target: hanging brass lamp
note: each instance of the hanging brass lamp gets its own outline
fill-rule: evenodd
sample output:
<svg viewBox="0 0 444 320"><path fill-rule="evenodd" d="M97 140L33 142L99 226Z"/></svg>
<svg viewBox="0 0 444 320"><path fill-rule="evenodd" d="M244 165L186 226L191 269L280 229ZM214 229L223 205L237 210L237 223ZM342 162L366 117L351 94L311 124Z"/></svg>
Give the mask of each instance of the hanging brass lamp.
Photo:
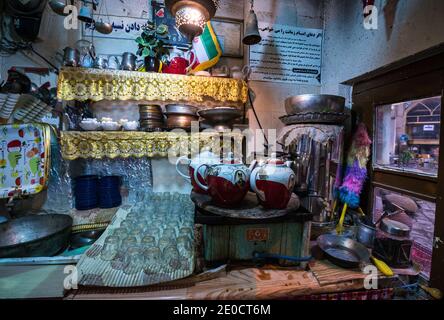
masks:
<svg viewBox="0 0 444 320"><path fill-rule="evenodd" d="M203 33L206 23L213 18L219 6L220 0L165 0L165 4L167 8L176 19L176 26L181 33L187 36L190 41Z"/></svg>

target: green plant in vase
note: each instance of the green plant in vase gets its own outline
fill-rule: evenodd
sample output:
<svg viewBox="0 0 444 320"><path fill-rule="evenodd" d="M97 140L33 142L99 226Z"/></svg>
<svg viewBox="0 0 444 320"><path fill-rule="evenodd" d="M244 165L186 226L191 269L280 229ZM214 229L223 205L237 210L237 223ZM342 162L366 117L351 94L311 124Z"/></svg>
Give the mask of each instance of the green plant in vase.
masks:
<svg viewBox="0 0 444 320"><path fill-rule="evenodd" d="M414 159L414 155L411 151L407 150L405 150L400 153L400 158L399 156L400 162L402 167L407 167L412 159Z"/></svg>
<svg viewBox="0 0 444 320"><path fill-rule="evenodd" d="M162 24L156 27L153 23L148 23L143 29L142 34L134 40L138 43L138 49L137 54L143 58L144 58L145 71L152 72L160 72L161 66L161 61L165 55L169 55L169 52L165 45L167 40L169 39L168 30L168 26Z"/></svg>

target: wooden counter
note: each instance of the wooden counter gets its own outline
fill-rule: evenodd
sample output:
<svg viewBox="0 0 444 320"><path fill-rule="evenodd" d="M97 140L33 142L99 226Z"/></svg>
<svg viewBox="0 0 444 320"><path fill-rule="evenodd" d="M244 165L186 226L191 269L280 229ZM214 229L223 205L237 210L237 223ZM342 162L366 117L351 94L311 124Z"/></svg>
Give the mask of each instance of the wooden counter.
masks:
<svg viewBox="0 0 444 320"><path fill-rule="evenodd" d="M278 270L271 268L247 268L238 270L232 270L213 279L196 283L193 285L179 284L175 288L173 284L162 287L156 286L141 288L83 288L69 292L65 299L83 300L106 299L145 299L150 300L163 299L186 300L253 300L276 299L294 299L306 296L349 291L355 291L363 289L363 279L352 280L321 286L312 272L295 270Z"/></svg>

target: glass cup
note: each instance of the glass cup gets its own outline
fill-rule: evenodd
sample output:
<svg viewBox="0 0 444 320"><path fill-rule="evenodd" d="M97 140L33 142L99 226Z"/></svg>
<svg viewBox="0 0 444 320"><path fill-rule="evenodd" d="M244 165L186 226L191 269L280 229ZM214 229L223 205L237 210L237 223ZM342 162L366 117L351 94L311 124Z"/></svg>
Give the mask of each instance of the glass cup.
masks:
<svg viewBox="0 0 444 320"><path fill-rule="evenodd" d="M149 225L151 226L147 226L144 230L144 232L147 236L148 235L155 237L157 240L159 237L160 233L160 229L154 225Z"/></svg>
<svg viewBox="0 0 444 320"><path fill-rule="evenodd" d="M177 245L178 249L182 255L189 253L192 249L192 243L191 239L187 236L181 236L177 238Z"/></svg>
<svg viewBox="0 0 444 320"><path fill-rule="evenodd" d="M170 238L162 236L159 240L158 243L158 245L161 251L163 252L166 247L171 246L175 246L175 242L173 238Z"/></svg>
<svg viewBox="0 0 444 320"><path fill-rule="evenodd" d="M103 247L101 251L100 258L105 261L110 261L114 259L118 253L119 243L120 240L118 236L112 235L113 236L109 236L105 239Z"/></svg>
<svg viewBox="0 0 444 320"><path fill-rule="evenodd" d="M176 230L172 227L167 227L163 229L162 234L163 237L172 238L176 238Z"/></svg>
<svg viewBox="0 0 444 320"><path fill-rule="evenodd" d="M163 251L163 257L164 261L167 265L173 269L179 269L181 266L179 251L177 249L175 245L171 245L166 247Z"/></svg>
<svg viewBox="0 0 444 320"><path fill-rule="evenodd" d="M148 235L146 235L142 238L141 243L141 247L143 248L147 248L156 246L156 240L154 236Z"/></svg>
<svg viewBox="0 0 444 320"><path fill-rule="evenodd" d="M118 227L113 230L112 235L116 236L118 237L120 242L127 237L128 233L128 230L126 228L122 227Z"/></svg>
<svg viewBox="0 0 444 320"><path fill-rule="evenodd" d="M181 227L179 230L179 236L185 236L192 237L194 233L192 228L188 227Z"/></svg>
<svg viewBox="0 0 444 320"><path fill-rule="evenodd" d="M121 221L120 226L121 227L127 229L128 231L132 230L133 226L133 222L130 218L130 220L125 220Z"/></svg>
<svg viewBox="0 0 444 320"><path fill-rule="evenodd" d="M143 269L145 262L143 251L140 248L136 247L129 247L125 255L125 261L127 265L124 269L123 272L128 275L137 273Z"/></svg>
<svg viewBox="0 0 444 320"><path fill-rule="evenodd" d="M154 246L152 247L146 248L144 251L144 256L145 260L144 271L147 274L151 274L158 273L162 266L162 255L161 251L158 247Z"/></svg>
<svg viewBox="0 0 444 320"><path fill-rule="evenodd" d="M132 230L131 230L128 235L129 237L133 237L136 238L138 244L139 243L140 243L143 237L143 229L136 228Z"/></svg>
<svg viewBox="0 0 444 320"><path fill-rule="evenodd" d="M120 250L124 253L126 253L130 247L136 247L138 244L137 238L133 236L127 236L122 242L120 248Z"/></svg>

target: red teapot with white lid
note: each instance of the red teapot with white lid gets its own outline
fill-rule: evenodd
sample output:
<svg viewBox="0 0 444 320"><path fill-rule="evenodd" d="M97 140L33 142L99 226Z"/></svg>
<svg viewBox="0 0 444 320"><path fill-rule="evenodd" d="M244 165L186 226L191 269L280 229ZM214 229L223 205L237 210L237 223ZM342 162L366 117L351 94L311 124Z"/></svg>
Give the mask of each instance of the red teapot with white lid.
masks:
<svg viewBox="0 0 444 320"><path fill-rule="evenodd" d="M264 163L260 164L251 172L250 179L250 184L252 189L257 195L259 201L262 206L267 209L285 209L287 206L292 194L295 183L295 175L292 169L290 168L291 162L285 162L282 160L276 158L276 154L272 154L272 157Z"/></svg>
<svg viewBox="0 0 444 320"><path fill-rule="evenodd" d="M241 203L249 190L250 187L249 180L251 169L255 164L254 162L249 168L239 160L235 159L233 153L229 153L227 158L224 158L221 163L213 165L204 164L200 165L194 173L194 178L198 186L204 190L206 190L216 204L222 207L233 207ZM201 183L198 177L198 173L202 168L206 168L204 177L205 183Z"/></svg>
<svg viewBox="0 0 444 320"><path fill-rule="evenodd" d="M201 165L205 164L210 165L220 163L220 157L211 152L209 148L204 148L201 153L200 153L191 159L186 156L179 157L176 162L176 170L183 178L191 183L193 187L193 191L198 193L207 194L207 190L200 187L195 181L200 181L201 183L205 183L204 177L205 169L206 168ZM186 162L188 167L188 174L183 172L179 169L179 165L183 162ZM197 168L200 167L200 169Z"/></svg>

